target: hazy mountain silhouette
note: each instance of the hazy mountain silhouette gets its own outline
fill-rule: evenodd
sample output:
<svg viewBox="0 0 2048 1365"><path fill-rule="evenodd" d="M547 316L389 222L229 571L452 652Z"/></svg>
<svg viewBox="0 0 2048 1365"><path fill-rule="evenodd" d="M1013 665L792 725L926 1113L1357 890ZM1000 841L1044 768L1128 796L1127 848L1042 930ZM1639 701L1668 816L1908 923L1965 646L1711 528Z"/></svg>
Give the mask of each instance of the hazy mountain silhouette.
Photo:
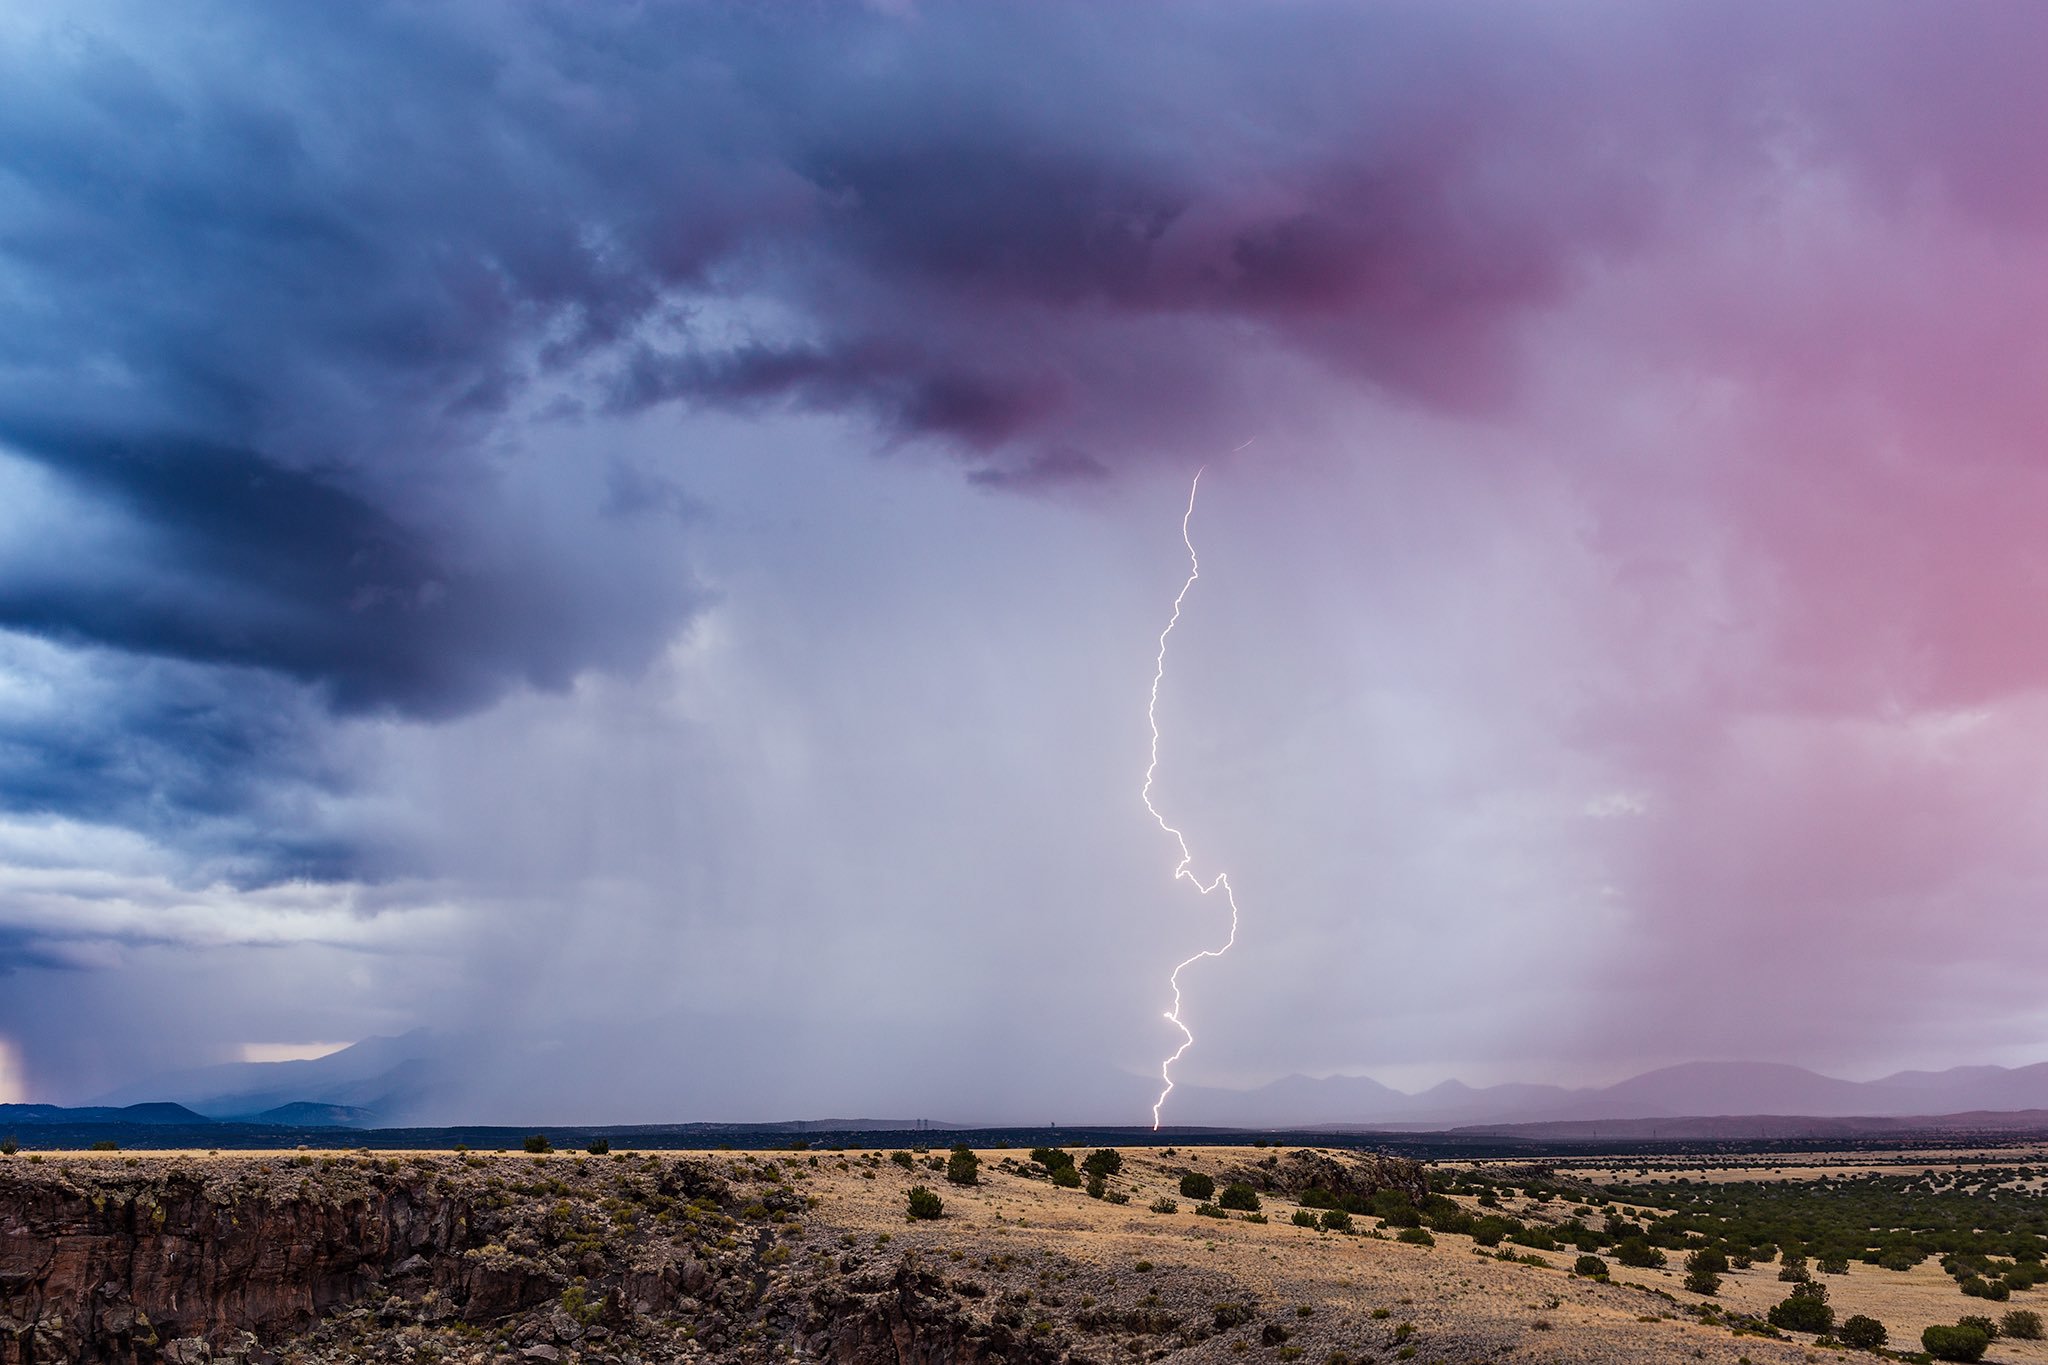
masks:
<svg viewBox="0 0 2048 1365"><path fill-rule="evenodd" d="M318 1059L276 1062L230 1063L173 1073L121 1087L94 1102L103 1106L120 1106L145 1101L170 1101L211 1119L264 1119L277 1122L340 1123L356 1126L406 1123L439 1095L448 1059L446 1042L428 1030L417 1030L395 1037L372 1037ZM281 1112L298 1116L296 1120L275 1117Z"/></svg>
<svg viewBox="0 0 2048 1365"><path fill-rule="evenodd" d="M1910 1071L1866 1082L1845 1081L1785 1063L1697 1062L1657 1069L1608 1086L1580 1089L1517 1083L1475 1088L1453 1080L1411 1095L1363 1077L1288 1077L1259 1088L1243 1091L1184 1086L1175 1090L1172 1117L1178 1123L1257 1127L1372 1126L1419 1128L1704 1116L1789 1115L1816 1117L1896 1117L2048 1109L2048 1063L2013 1069L1993 1066L1964 1066L1938 1072Z"/></svg>
<svg viewBox="0 0 2048 1365"><path fill-rule="evenodd" d="M1887 1118L2048 1110L2048 1062L2024 1067L1962 1066L1942 1071L1905 1071L1867 1082L1848 1081L1782 1063L1694 1062L1653 1070L1605 1087L1579 1089L1521 1082L1474 1088L1454 1079L1412 1095L1363 1076L1287 1076L1247 1091L1179 1085L1164 1115L1174 1125L1259 1128L1368 1127L1417 1130L1516 1124L1544 1124L1771 1115L1817 1118ZM95 1101L106 1108L153 1102L181 1105L209 1118L378 1126L449 1120L461 1101L453 1082L475 1042L419 1030L397 1037L373 1037L323 1058L307 1061L229 1064L175 1073L123 1087ZM716 1121L716 1114L677 1114L674 1121ZM1096 1083L1089 1093L1115 1093L1116 1087ZM1104 1121L1109 1115L1074 1114L1074 1119Z"/></svg>

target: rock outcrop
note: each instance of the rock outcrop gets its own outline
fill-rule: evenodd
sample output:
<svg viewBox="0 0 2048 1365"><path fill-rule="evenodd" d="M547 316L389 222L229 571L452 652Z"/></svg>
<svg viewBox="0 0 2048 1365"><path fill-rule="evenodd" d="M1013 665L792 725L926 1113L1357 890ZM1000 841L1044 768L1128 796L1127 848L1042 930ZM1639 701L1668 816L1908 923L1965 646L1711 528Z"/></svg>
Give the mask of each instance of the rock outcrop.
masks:
<svg viewBox="0 0 2048 1365"><path fill-rule="evenodd" d="M1245 1183L1260 1191L1299 1199L1307 1191L1321 1190L1341 1201L1350 1197L1367 1203L1382 1190L1401 1191L1419 1206L1428 1196L1427 1174L1421 1163L1401 1157L1375 1153L1334 1153L1317 1149L1291 1149L1225 1172L1219 1183Z"/></svg>

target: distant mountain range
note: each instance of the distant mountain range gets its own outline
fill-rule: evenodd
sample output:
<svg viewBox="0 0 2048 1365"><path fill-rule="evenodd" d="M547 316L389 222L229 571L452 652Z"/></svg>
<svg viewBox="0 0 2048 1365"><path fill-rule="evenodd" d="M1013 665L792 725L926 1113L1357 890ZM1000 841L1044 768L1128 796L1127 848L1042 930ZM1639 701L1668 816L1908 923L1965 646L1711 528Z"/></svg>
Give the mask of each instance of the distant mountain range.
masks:
<svg viewBox="0 0 2048 1365"><path fill-rule="evenodd" d="M1429 1130L1490 1126L1757 1115L1892 1118L1977 1112L1998 1113L2048 1109L2048 1062L2019 1068L1965 1066L1937 1072L1906 1071L1868 1082L1844 1081L1795 1066L1774 1063L1696 1062L1651 1071L1606 1087L1577 1089L1514 1083L1476 1089L1453 1080L1416 1094L1407 1094L1363 1077L1287 1077L1256 1089L1240 1091L1183 1086L1175 1090L1175 1116L1181 1123L1241 1127L1370 1127Z"/></svg>
<svg viewBox="0 0 2048 1365"><path fill-rule="evenodd" d="M445 1041L426 1029L394 1037L372 1037L315 1060L231 1063L172 1073L124 1086L95 1100L97 1106L118 1107L154 1101L180 1105L203 1118L306 1126L370 1127L409 1123L443 1093L450 1060Z"/></svg>
<svg viewBox="0 0 2048 1365"><path fill-rule="evenodd" d="M1654 1070L1605 1087L1581 1088L1515 1083L1475 1088L1453 1080L1412 1095L1361 1076L1291 1076L1248 1090L1177 1086L1169 1116L1176 1125L1263 1129L1473 1130L1546 1136L1655 1134L1662 1119L1901 1119L1968 1115L1980 1127L2042 1126L2048 1106L2048 1062L2019 1068L1967 1066L1940 1071L1906 1071L1861 1083L1777 1063L1696 1062ZM447 1122L465 1043L423 1029L397 1037L373 1037L317 1060L222 1065L175 1073L123 1087L94 1101L103 1121L147 1122L234 1121L282 1127L394 1127ZM39 1109L87 1122L87 1110L56 1111L53 1106L0 1106L0 1123L28 1124ZM1792 1131L1785 1126L1715 1122L1688 1127L1769 1137ZM810 1128L909 1128L909 1120L820 1120L805 1123ZM1897 1123L1869 1124L1873 1131L1898 1129Z"/></svg>

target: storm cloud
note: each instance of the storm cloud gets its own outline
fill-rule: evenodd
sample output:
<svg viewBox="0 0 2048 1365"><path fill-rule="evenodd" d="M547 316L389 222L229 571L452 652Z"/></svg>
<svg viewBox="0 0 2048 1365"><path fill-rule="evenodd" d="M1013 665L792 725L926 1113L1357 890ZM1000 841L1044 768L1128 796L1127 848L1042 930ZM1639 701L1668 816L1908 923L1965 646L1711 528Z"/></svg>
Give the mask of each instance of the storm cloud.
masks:
<svg viewBox="0 0 2048 1365"><path fill-rule="evenodd" d="M1524 951L1542 979L1475 1023L1414 997L1301 1005L1284 1028L1240 993L1202 1054L1225 1080L1300 1068L1550 1065L1502 1050L1541 1014L1568 1066L1618 1062L1613 1022L1662 1003L1635 1060L1709 1051L1769 1052L1785 1016L1725 1010L1732 973L1797 995L1803 963L1834 963L1831 1022L1799 1059L1860 1063L1903 1047L1874 1010L1941 962L1947 983L1997 978L1988 1047L2025 1047L2032 1007L1978 940L2014 933L2040 877L2028 820L2048 667L2041 386L2048 179L2036 154L2042 10L1812 2L1650 9L1590 5L358 6L71 6L0 22L0 806L23 867L103 867L120 885L0 890L0 971L119 985L140 953L323 949L370 969L307 1030L321 1039L517 1006L539 1031L608 1038L616 996L647 1001L637 1020L747 1018L785 954L816 1022L874 1011L835 969L906 970L842 926L850 903L918 942L985 894L988 923L921 951L930 1016L969 1011L1016 916L1151 892L1117 825L1128 737L1109 697L1147 644L1181 479L1206 460L1226 466L1215 638L1194 627L1193 771L1229 770L1243 789L1182 793L1288 909L1245 953L1269 973L1409 942L1418 915ZM1158 917L1113 931L1059 1006L1012 1002L1043 1036L1119 1038L1103 1066L1143 1069ZM568 906L584 930L658 961L740 963L704 994L548 943ZM16 1016L31 1074L127 1079L142 1057L67 1051ZM767 1104L740 1068L660 1103ZM1065 1084L1048 1061L1004 1053L1031 1100ZM877 1032L951 1076L906 1017L873 1017ZM246 1019L190 1035L187 1061L248 1039ZM63 897L130 908L61 932ZM408 955L408 915L448 958ZM1035 981L1076 970L1030 948ZM989 1021L959 1047L1011 1047Z"/></svg>

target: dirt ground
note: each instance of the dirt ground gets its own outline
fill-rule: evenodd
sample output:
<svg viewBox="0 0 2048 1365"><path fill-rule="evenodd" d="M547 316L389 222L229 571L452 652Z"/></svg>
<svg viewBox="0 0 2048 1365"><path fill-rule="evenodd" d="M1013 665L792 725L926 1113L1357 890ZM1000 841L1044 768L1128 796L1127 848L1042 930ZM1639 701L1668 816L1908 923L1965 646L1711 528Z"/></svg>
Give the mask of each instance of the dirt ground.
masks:
<svg viewBox="0 0 2048 1365"><path fill-rule="evenodd" d="M1784 1362L1850 1358L1816 1347L1813 1337L1739 1335L1690 1311L1709 1301L1683 1290L1679 1256L1663 1271L1615 1268L1611 1284L1572 1276L1570 1249L1540 1254L1548 1266L1503 1261L1465 1236L1436 1233L1434 1246L1409 1245L1385 1236L1328 1233L1292 1225L1293 1202L1266 1195L1262 1222L1197 1216L1177 1186L1190 1169L1220 1177L1271 1155L1252 1148L1123 1149L1124 1170L1109 1183L1120 1204L1028 1174L1026 1152L981 1150L980 1185L955 1186L935 1167L944 1149L916 1155L909 1170L881 1150L686 1154L759 1182L764 1160L807 1202L799 1252L822 1263L886 1273L908 1260L943 1278L979 1311L1004 1312L1084 1360L1299 1360L1308 1365L1367 1365L1400 1360L1424 1362ZM1932 1261L1901 1274L1855 1263L1846 1275L1823 1277L1838 1318L1864 1312L1887 1324L1893 1349L1917 1349L1920 1328L1971 1312L2035 1306L2033 1292L1997 1306L1966 1299ZM1785 1295L1773 1264L1729 1273L1716 1301L1722 1308L1760 1315ZM1684 1170L1690 1178L1775 1178L1845 1171L1806 1154L1803 1165L1758 1163ZM208 1153L48 1153L46 1162L86 1165L206 1160ZM1986 1360L2048 1363L2048 1343L2000 1340ZM1501 1211L1540 1222L1570 1217L1568 1199L1542 1205L1511 1197ZM905 1211L913 1185L925 1185L945 1201L941 1219L912 1222ZM507 1167L580 1163L593 1157L475 1153ZM1592 1180L1646 1180L1628 1167L1559 1170ZM1940 1159L1891 1158L1889 1169L1962 1164L1951 1151ZM1172 1214L1150 1208L1161 1197L1178 1203Z"/></svg>
<svg viewBox="0 0 2048 1365"><path fill-rule="evenodd" d="M1264 1224L1196 1217L1178 1191L1179 1174L1190 1168L1216 1174L1266 1155L1246 1148L1200 1148L1172 1156L1126 1148L1124 1173L1111 1186L1130 1197L1122 1206L999 1171L998 1162L1023 1153L982 1151L982 1186L951 1187L925 1169L912 1174L886 1161L870 1167L856 1154L834 1154L816 1185L821 1220L870 1232L970 1275L991 1257L1012 1257L1033 1268L1061 1309L1085 1296L1124 1309L1155 1293L1171 1312L1207 1316L1217 1303L1243 1303L1290 1334L1277 1350L1322 1365L1337 1351L1354 1360L1619 1362L1710 1361L1802 1361L1822 1358L1809 1344L1734 1335L1683 1315L1670 1295L1697 1302L1655 1272L1625 1272L1645 1287L1575 1278L1567 1272L1574 1252L1548 1253L1552 1268L1500 1261L1462 1236L1438 1234L1432 1247L1310 1230L1291 1224L1295 1204L1268 1197ZM1173 1355L1191 1361L1274 1354L1258 1333L1242 1330L1218 1335ZM912 1183L926 1183L944 1198L946 1217L930 1224L903 1222L904 1195ZM1180 1204L1175 1214L1152 1213L1150 1203L1163 1195Z"/></svg>

